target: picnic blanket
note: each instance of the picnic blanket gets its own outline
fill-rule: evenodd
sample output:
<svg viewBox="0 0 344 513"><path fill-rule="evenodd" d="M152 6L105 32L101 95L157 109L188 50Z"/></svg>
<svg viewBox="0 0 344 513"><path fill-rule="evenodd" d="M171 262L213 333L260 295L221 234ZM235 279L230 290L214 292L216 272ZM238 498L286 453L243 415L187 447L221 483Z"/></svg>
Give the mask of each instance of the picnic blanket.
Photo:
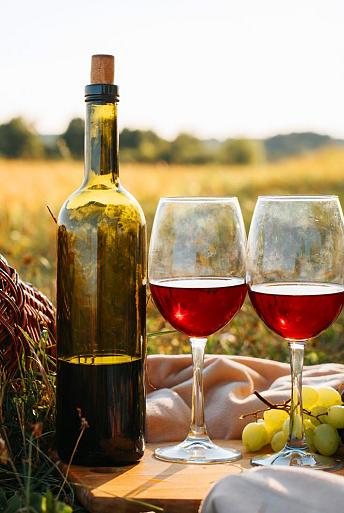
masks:
<svg viewBox="0 0 344 513"><path fill-rule="evenodd" d="M344 509L344 480L342 476L334 475L326 472L292 467L274 467L272 468L255 468L238 475L233 475L220 480L211 490L201 506L200 513L342 513Z"/></svg>

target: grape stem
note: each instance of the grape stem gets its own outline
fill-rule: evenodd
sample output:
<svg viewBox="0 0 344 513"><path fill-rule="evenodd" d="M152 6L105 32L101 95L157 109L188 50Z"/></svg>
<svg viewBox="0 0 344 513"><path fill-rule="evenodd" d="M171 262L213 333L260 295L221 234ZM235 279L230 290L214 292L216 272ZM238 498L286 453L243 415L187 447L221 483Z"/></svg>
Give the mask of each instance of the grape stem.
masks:
<svg viewBox="0 0 344 513"><path fill-rule="evenodd" d="M261 395L258 391L254 391L253 394L270 409L284 410L290 415L290 399L286 400L285 402L276 404L272 403ZM239 419L243 419L250 416L256 416L256 420L262 412L263 414L266 409L263 409L240 415ZM303 413L304 413L314 418L320 422L319 416L320 417L328 414L326 413L322 413L317 415L313 415L310 410L303 408Z"/></svg>

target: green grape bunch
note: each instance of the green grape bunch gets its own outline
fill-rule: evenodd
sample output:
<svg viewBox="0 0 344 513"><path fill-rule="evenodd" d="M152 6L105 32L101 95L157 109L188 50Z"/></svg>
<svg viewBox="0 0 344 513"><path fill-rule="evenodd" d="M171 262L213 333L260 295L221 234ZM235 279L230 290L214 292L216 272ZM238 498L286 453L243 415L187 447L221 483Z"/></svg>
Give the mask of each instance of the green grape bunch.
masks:
<svg viewBox="0 0 344 513"><path fill-rule="evenodd" d="M302 391L302 396L304 412L304 430L306 442L310 450L325 456L333 456L344 443L344 392L341 394L333 388L328 386L319 387L303 386ZM258 451L269 443L273 452L278 452L283 449L288 439L289 429L289 422L288 401L282 405L271 405L269 409L263 411L263 418L258 418L259 412L252 413L256 416L256 421L246 425L242 433L242 442L248 452ZM301 436L302 426L301 418L296 415L296 431L299 423L300 436ZM261 395L255 394L261 399Z"/></svg>

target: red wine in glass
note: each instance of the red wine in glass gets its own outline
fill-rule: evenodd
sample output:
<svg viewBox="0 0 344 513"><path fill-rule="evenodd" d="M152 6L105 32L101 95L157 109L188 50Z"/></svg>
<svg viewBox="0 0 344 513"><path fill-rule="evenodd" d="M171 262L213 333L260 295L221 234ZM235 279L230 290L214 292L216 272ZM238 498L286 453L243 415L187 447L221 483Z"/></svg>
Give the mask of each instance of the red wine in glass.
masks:
<svg viewBox="0 0 344 513"><path fill-rule="evenodd" d="M249 295L252 303L258 314L269 328L287 340L307 340L316 336L331 325L337 318L344 304L344 286L331 283L324 283L278 282L254 285L249 288Z"/></svg>
<svg viewBox="0 0 344 513"><path fill-rule="evenodd" d="M150 281L150 289L155 303L164 318L176 329L192 337L206 337L216 332L228 323L239 310L245 298L247 288L245 282L242 278L218 278L209 277L205 278L177 278Z"/></svg>

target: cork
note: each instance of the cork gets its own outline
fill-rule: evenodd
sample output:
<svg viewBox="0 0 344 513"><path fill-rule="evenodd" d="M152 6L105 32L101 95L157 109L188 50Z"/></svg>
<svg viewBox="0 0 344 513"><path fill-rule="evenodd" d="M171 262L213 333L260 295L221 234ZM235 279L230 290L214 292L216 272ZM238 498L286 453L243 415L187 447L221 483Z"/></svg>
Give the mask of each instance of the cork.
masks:
<svg viewBox="0 0 344 513"><path fill-rule="evenodd" d="M114 84L114 55L107 55L99 54L92 56L91 67L91 84Z"/></svg>

